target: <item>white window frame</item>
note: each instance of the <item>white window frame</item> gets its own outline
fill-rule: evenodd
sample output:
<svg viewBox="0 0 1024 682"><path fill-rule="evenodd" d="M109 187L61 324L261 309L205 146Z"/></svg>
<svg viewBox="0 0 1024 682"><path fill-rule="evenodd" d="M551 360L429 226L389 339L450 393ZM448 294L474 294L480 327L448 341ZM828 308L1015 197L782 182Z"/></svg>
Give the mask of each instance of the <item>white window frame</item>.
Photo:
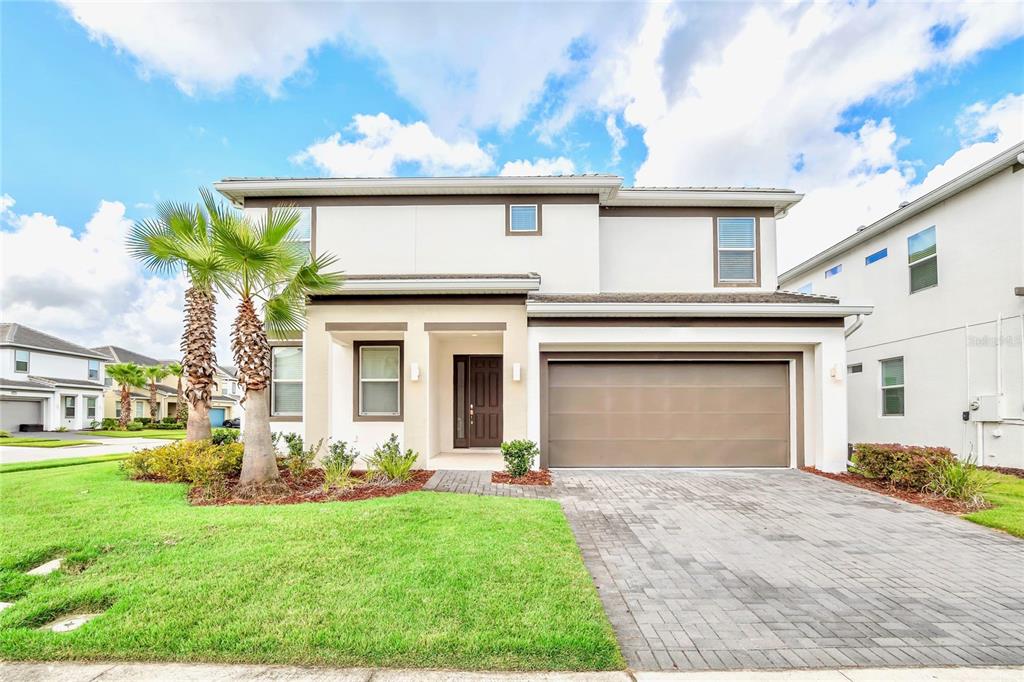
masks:
<svg viewBox="0 0 1024 682"><path fill-rule="evenodd" d="M402 384L403 372L402 364L403 350L401 344L376 343L359 346L358 365L358 416L372 418L402 418L402 394L403 388ZM362 377L363 359L363 351L369 348L374 350L387 349L394 350L398 355L398 372L396 378L366 378ZM368 412L363 409L363 383L395 383L397 390L397 412Z"/></svg>
<svg viewBox="0 0 1024 682"><path fill-rule="evenodd" d="M880 396L879 415L884 418L901 418L905 416L906 410L906 367L905 356L894 356L887 358L883 358L878 361L878 381L880 389ZM903 383L898 385L892 385L886 386L884 383L884 363L897 360L900 360L903 366ZM899 414L886 414L885 409L885 400L886 390L897 389L903 389L903 411Z"/></svg>
<svg viewBox="0 0 1024 682"><path fill-rule="evenodd" d="M838 263L825 271L825 279L833 278L839 275L843 272L843 263Z"/></svg>
<svg viewBox="0 0 1024 682"><path fill-rule="evenodd" d="M24 349L14 349L14 373L29 374L31 366L31 351ZM26 358L25 361L25 370L18 370L18 365L19 361L18 356L19 353L24 353Z"/></svg>
<svg viewBox="0 0 1024 682"><path fill-rule="evenodd" d="M64 419L75 419L77 415L77 403L76 396L72 395L62 395L62 414ZM70 406L67 404L70 398ZM70 416L68 412L69 408L71 412Z"/></svg>
<svg viewBox="0 0 1024 682"><path fill-rule="evenodd" d="M540 233L540 204L524 204L509 204L509 215L508 230L509 234L523 234L527 235ZM523 208L525 207L534 208L534 224L532 229L528 230L513 228L512 215L513 209L518 208Z"/></svg>
<svg viewBox="0 0 1024 682"><path fill-rule="evenodd" d="M907 236L908 253L908 295L913 295L920 292L929 290L938 286L937 260L938 250L937 229L935 225L932 225ZM912 262L909 261L911 255L909 250L910 240L914 237L931 229L935 236L935 252L931 255ZM916 290L913 289L913 279L912 274L914 267L931 260L936 260L936 283Z"/></svg>
<svg viewBox="0 0 1024 682"><path fill-rule="evenodd" d="M133 418L141 418L146 417L147 405L146 401L140 400L135 400L135 408Z"/></svg>
<svg viewBox="0 0 1024 682"><path fill-rule="evenodd" d="M758 275L758 249L759 245L758 232L758 219L753 216L720 216L715 218L715 256L717 263L718 280L716 284L757 284ZM750 220L752 227L753 247L721 247L721 234L720 223L723 218L734 220L739 219ZM753 254L752 261L751 278L729 279L722 276L721 257L722 252L745 253L749 252Z"/></svg>
<svg viewBox="0 0 1024 682"><path fill-rule="evenodd" d="M88 362L88 368L87 372L89 380L99 380L100 376L101 369L101 365L99 360L91 359ZM95 376L93 376L93 363L95 363Z"/></svg>
<svg viewBox="0 0 1024 682"><path fill-rule="evenodd" d="M304 348L300 346L277 346L272 348L271 387L271 416L276 417L289 417L300 416L303 414L301 409L296 412L281 412L274 409L273 395L277 384L298 384L300 389L300 395L304 401ZM292 379L282 380L276 379L276 351L280 349L282 350L287 349L289 350L296 349L300 352L300 378L297 380Z"/></svg>
<svg viewBox="0 0 1024 682"><path fill-rule="evenodd" d="M310 229L309 232L309 237L302 239L291 239L290 241L297 243L304 243L308 251L312 254L313 217L313 207L307 206L297 206L288 208L295 208L299 213L308 212Z"/></svg>
<svg viewBox="0 0 1024 682"><path fill-rule="evenodd" d="M88 396L85 398L86 418L93 420L96 418L97 412L97 398L95 397Z"/></svg>

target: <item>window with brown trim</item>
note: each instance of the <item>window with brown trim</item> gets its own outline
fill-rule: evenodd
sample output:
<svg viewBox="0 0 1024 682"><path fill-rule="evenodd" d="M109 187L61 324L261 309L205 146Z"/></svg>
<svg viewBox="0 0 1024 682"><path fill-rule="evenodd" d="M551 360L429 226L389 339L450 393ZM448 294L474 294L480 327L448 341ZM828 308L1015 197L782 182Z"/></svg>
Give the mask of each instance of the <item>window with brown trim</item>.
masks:
<svg viewBox="0 0 1024 682"><path fill-rule="evenodd" d="M743 284L756 285L758 278L758 230L757 219L753 217L717 217L716 222L716 284Z"/></svg>
<svg viewBox="0 0 1024 682"><path fill-rule="evenodd" d="M403 417L403 380L404 350L402 341L363 341L354 343L353 394L353 419L359 421L401 421Z"/></svg>
<svg viewBox="0 0 1024 682"><path fill-rule="evenodd" d="M530 202L524 201L520 203L506 203L505 208L505 227L507 236L538 236L542 234L542 205L538 202Z"/></svg>

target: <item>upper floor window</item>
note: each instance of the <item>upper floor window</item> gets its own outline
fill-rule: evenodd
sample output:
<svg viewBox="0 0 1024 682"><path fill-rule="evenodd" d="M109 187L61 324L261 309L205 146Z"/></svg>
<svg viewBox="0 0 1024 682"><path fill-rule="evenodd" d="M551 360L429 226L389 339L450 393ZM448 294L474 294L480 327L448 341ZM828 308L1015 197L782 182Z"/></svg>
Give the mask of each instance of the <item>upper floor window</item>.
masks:
<svg viewBox="0 0 1024 682"><path fill-rule="evenodd" d="M887 257L887 248L883 248L865 257L865 265L869 265L883 259Z"/></svg>
<svg viewBox="0 0 1024 682"><path fill-rule="evenodd" d="M540 231L539 212L539 206L535 204L511 204L508 208L507 234L538 234Z"/></svg>
<svg viewBox="0 0 1024 682"><path fill-rule="evenodd" d="M841 273L843 268L842 264L839 264L825 271L825 277L826 279L834 277Z"/></svg>
<svg viewBox="0 0 1024 682"><path fill-rule="evenodd" d="M928 228L908 237L908 253L910 284L910 294L938 285L937 250L935 225Z"/></svg>
<svg viewBox="0 0 1024 682"><path fill-rule="evenodd" d="M856 364L851 364L847 366L848 372L850 374L855 374L863 372L863 367L862 363L854 363Z"/></svg>
<svg viewBox="0 0 1024 682"><path fill-rule="evenodd" d="M717 218L717 270L719 283L755 283L757 279L756 270L756 220L752 218Z"/></svg>
<svg viewBox="0 0 1024 682"><path fill-rule="evenodd" d="M882 416L903 416L905 408L904 399L905 378L904 373L904 357L898 357L880 361L882 401Z"/></svg>
<svg viewBox="0 0 1024 682"><path fill-rule="evenodd" d="M357 345L356 372L358 379L356 400L358 417L378 419L401 419L402 346L392 342L364 342Z"/></svg>
<svg viewBox="0 0 1024 682"><path fill-rule="evenodd" d="M100 360L88 360L88 378L91 380L98 380L100 372Z"/></svg>
<svg viewBox="0 0 1024 682"><path fill-rule="evenodd" d="M302 415L303 377L303 351L301 347L282 346L273 348L272 367L272 414L276 416L295 415Z"/></svg>
<svg viewBox="0 0 1024 682"><path fill-rule="evenodd" d="M813 290L813 283L808 283L797 289L797 293L806 294L812 294Z"/></svg>
<svg viewBox="0 0 1024 682"><path fill-rule="evenodd" d="M30 351L21 349L15 349L15 364L14 371L20 373L29 373L29 365Z"/></svg>

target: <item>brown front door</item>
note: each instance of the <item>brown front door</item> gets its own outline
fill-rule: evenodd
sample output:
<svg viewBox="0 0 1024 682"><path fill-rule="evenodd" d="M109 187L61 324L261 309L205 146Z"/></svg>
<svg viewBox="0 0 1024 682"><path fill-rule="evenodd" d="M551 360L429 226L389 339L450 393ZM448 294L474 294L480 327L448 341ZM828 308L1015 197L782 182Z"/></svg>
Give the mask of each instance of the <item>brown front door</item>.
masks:
<svg viewBox="0 0 1024 682"><path fill-rule="evenodd" d="M454 447L498 447L502 442L502 355L471 355L454 357L455 404L454 408L455 424Z"/></svg>

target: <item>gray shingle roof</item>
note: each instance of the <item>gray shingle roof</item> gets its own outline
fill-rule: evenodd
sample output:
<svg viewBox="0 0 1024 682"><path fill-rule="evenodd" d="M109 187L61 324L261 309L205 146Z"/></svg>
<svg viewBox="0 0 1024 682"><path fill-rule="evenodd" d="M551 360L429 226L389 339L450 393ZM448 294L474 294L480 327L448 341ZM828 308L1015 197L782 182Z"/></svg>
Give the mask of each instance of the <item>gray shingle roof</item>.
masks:
<svg viewBox="0 0 1024 682"><path fill-rule="evenodd" d="M117 346L108 345L92 349L107 356L115 362L120 363L132 363L144 366L157 365L162 364L160 360Z"/></svg>
<svg viewBox="0 0 1024 682"><path fill-rule="evenodd" d="M10 346L31 348L106 360L106 356L101 353L18 323L0 323L0 346Z"/></svg>
<svg viewBox="0 0 1024 682"><path fill-rule="evenodd" d="M558 303L721 303L754 304L758 303L779 304L809 303L816 304L838 304L839 300L833 297L803 294L785 291L772 292L658 293L613 293L591 294L548 294L532 293L528 295L528 301Z"/></svg>

